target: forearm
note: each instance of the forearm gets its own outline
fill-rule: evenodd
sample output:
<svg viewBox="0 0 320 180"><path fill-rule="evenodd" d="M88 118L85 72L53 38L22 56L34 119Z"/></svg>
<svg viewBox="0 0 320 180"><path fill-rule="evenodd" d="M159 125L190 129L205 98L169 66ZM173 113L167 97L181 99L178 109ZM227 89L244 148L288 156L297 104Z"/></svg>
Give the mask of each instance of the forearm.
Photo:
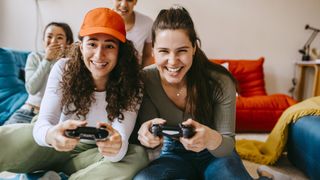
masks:
<svg viewBox="0 0 320 180"><path fill-rule="evenodd" d="M227 135L222 135L221 142L214 150L209 150L209 151L213 156L218 157L222 157L226 156L231 155L232 151L233 152L235 145L234 146L235 142L234 137L231 137L235 135L229 134Z"/></svg>
<svg viewBox="0 0 320 180"><path fill-rule="evenodd" d="M42 146L51 147L51 145L47 143L46 138L48 130L54 126L48 123L36 123L33 129L33 135L34 139L38 145Z"/></svg>
<svg viewBox="0 0 320 180"><path fill-rule="evenodd" d="M53 73L49 76L48 80L48 84L46 88L46 92L43 98L39 114L38 119L35 124L35 126L33 130L33 136L35 140L39 145L44 146L50 146L46 141L46 136L49 129L55 125L59 123L60 117L62 112L61 101L62 93L59 84L60 86L60 80L62 75L62 71L63 65L60 66L59 67L57 63L56 66L52 69Z"/></svg>

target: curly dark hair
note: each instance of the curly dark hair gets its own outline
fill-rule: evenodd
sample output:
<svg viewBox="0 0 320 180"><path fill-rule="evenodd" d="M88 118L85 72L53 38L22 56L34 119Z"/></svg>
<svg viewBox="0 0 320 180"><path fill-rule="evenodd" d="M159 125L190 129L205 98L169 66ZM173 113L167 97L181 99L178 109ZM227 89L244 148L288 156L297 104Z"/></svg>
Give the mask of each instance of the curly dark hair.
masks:
<svg viewBox="0 0 320 180"><path fill-rule="evenodd" d="M105 111L108 113L108 120L113 121L116 117L120 122L124 120L123 111L127 110L130 111L138 111L134 108L142 102L143 84L141 80L141 69L138 63L137 52L131 41L127 40L125 43L119 42L118 62L114 68L110 73L108 82L106 86L106 101L108 104ZM73 49L68 56L69 58L64 71L61 84L62 90L62 106L65 114L71 114L75 113L79 118L81 116L86 117L92 103L95 102L94 93L94 89L95 87L93 78L90 71L87 68L84 63L79 43L75 43ZM79 37L80 41L82 41L83 37Z"/></svg>

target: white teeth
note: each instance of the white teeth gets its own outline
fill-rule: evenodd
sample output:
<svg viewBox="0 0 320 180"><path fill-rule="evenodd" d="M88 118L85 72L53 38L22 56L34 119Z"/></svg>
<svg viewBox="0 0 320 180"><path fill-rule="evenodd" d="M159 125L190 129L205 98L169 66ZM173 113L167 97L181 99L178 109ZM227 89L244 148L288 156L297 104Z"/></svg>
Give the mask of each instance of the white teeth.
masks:
<svg viewBox="0 0 320 180"><path fill-rule="evenodd" d="M103 67L107 65L109 63L103 62L97 62L91 61L93 65L94 63L95 66L102 67Z"/></svg>
<svg viewBox="0 0 320 180"><path fill-rule="evenodd" d="M127 13L129 11L125 10L120 10L121 13Z"/></svg>
<svg viewBox="0 0 320 180"><path fill-rule="evenodd" d="M170 72L176 72L180 70L181 68L182 67L172 68L167 67L167 70Z"/></svg>

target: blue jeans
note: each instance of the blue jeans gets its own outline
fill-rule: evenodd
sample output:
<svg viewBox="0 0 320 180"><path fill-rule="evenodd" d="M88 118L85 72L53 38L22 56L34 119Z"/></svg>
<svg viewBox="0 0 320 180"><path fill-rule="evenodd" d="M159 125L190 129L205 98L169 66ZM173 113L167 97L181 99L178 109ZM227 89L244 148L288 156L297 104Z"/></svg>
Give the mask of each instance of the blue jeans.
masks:
<svg viewBox="0 0 320 180"><path fill-rule="evenodd" d="M35 111L24 109L21 108L19 109L14 113L13 114L4 124L5 125L9 124L24 123L29 123L33 120L31 119L37 114L33 112Z"/></svg>
<svg viewBox="0 0 320 180"><path fill-rule="evenodd" d="M151 180L184 179L196 179L194 180L203 179L207 180L212 179L226 179L230 180L234 179L241 180L250 180L252 179L246 170L238 154L234 151L230 156L219 158L213 156L208 150L204 150L198 153L186 150L180 142L173 140L169 138L165 138L160 157L152 162L144 169L137 174L134 179L137 180Z"/></svg>

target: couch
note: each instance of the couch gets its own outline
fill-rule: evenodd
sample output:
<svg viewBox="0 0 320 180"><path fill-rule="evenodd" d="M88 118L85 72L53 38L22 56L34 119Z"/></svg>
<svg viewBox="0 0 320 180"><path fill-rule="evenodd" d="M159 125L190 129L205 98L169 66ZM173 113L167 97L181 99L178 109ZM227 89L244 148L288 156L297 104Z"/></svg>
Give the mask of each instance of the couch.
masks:
<svg viewBox="0 0 320 180"><path fill-rule="evenodd" d="M294 123L291 124L289 130L287 149L288 149L288 158L292 163L306 174L309 178L313 180L320 179L320 155L319 151L320 147L320 116L312 115L302 117Z"/></svg>
<svg viewBox="0 0 320 180"><path fill-rule="evenodd" d="M26 100L28 95L25 89L24 82L24 69L27 57L29 52L25 51L21 51L4 48L0 48L0 125L2 125L11 115L14 112L23 105Z"/></svg>
<svg viewBox="0 0 320 180"><path fill-rule="evenodd" d="M293 104L297 103L294 99L284 94L276 94L268 95L265 88L264 74L263 70L264 56L255 60L231 59L211 59L212 62L220 64L227 68L236 79L238 83L238 94L236 104L236 132L270 132L273 128L283 111Z"/></svg>

